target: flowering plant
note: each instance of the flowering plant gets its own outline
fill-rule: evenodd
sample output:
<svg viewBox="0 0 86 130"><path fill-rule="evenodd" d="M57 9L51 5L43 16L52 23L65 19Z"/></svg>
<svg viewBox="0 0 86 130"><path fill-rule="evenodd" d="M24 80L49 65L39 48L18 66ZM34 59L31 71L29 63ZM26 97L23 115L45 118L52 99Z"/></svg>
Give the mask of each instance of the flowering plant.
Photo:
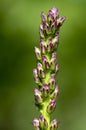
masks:
<svg viewBox="0 0 86 130"><path fill-rule="evenodd" d="M33 73L34 79L36 83L38 86L39 87L34 89L35 104L38 109L39 110L41 114L39 118L40 119L34 118L33 120L33 124L36 130L56 130L58 126L59 121L56 119L55 119L51 121L50 118L51 114L54 110L56 106L56 98L58 95L58 85L56 85L56 75L58 71L58 67L56 55L56 51L59 41L59 30L63 23L65 19L65 17L64 16L60 17L58 11L56 7L54 7L50 10L49 11L47 17L43 12L41 13L42 21L40 25L39 31L40 37L40 47L35 47L35 52L37 60L37 65L35 69L33 69Z"/></svg>

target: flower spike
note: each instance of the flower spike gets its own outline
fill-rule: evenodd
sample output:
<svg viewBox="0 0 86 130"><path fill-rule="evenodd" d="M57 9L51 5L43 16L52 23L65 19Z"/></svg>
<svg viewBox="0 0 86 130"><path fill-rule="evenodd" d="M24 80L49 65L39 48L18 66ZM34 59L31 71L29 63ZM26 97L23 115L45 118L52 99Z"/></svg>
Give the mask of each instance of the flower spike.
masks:
<svg viewBox="0 0 86 130"><path fill-rule="evenodd" d="M33 69L33 73L34 79L36 83L38 86L38 88L35 88L34 91L35 104L38 109L39 110L41 114L39 118L40 119L34 118L33 120L33 124L35 129L38 130L56 130L58 126L59 121L56 119L55 119L51 121L51 113L55 110L56 104L56 99L59 93L59 89L57 84L56 86L56 75L59 69L59 66L57 62L57 56L56 52L59 42L59 30L65 20L65 16L59 17L59 13L57 8L55 7L54 7L50 9L47 15L43 12L42 11L41 16L42 20L39 27L40 43L40 47L35 47L35 53L37 60L37 64L35 69Z"/></svg>

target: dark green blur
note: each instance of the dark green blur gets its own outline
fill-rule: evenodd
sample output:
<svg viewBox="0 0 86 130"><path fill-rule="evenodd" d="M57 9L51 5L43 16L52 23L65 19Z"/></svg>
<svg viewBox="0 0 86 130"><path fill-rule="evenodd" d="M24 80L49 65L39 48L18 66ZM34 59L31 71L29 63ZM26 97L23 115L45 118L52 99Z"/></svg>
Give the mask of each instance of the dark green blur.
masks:
<svg viewBox="0 0 86 130"><path fill-rule="evenodd" d="M36 86L33 79L32 70L36 65L36 59L34 53L34 45L39 46L39 35L38 31L39 25L41 21L40 15L43 10L46 13L54 6L58 7L60 15L61 17L62 15L66 16L66 20L63 25L60 31L60 42L57 53L58 53L58 62L60 66L59 68L59 72L57 76L57 82L59 86L60 93L57 102L57 106L55 111L52 115L52 120L54 117L60 119L60 124L58 130L86 130L86 0L0 0L0 130L32 130L34 129L32 125L32 119L37 116L38 118L39 114L34 105L34 96L33 91Z"/></svg>

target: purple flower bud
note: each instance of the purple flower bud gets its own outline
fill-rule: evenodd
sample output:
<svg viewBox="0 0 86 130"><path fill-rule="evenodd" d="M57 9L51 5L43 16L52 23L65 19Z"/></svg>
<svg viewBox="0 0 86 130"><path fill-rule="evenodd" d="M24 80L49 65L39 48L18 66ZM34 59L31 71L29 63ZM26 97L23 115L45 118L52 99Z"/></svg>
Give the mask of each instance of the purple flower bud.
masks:
<svg viewBox="0 0 86 130"><path fill-rule="evenodd" d="M44 38L44 34L43 25L41 22L39 29L40 37L43 38Z"/></svg>
<svg viewBox="0 0 86 130"><path fill-rule="evenodd" d="M56 7L54 7L50 10L49 10L48 14L48 18L49 22L52 22L58 18L58 11Z"/></svg>
<svg viewBox="0 0 86 130"><path fill-rule="evenodd" d="M39 120L36 118L33 119L33 124L36 130L40 130L39 127Z"/></svg>
<svg viewBox="0 0 86 130"><path fill-rule="evenodd" d="M58 18L58 11L56 7L53 7L51 10L51 11L54 16L54 18Z"/></svg>
<svg viewBox="0 0 86 130"><path fill-rule="evenodd" d="M52 43L55 49L57 47L59 39L59 36L57 35L52 39Z"/></svg>
<svg viewBox="0 0 86 130"><path fill-rule="evenodd" d="M41 92L42 92L43 97L47 97L49 94L50 93L49 86L48 84L44 83L42 86Z"/></svg>
<svg viewBox="0 0 86 130"><path fill-rule="evenodd" d="M51 64L51 69L54 70L55 70L56 62L56 53L54 53L56 52L52 53L52 57L50 62Z"/></svg>
<svg viewBox="0 0 86 130"><path fill-rule="evenodd" d="M41 53L44 54L45 54L47 49L45 40L44 39L40 39L40 43Z"/></svg>
<svg viewBox="0 0 86 130"><path fill-rule="evenodd" d="M51 76L49 82L49 86L51 94L52 92L55 88L55 83L56 85L55 80L55 76Z"/></svg>
<svg viewBox="0 0 86 130"><path fill-rule="evenodd" d="M42 21L45 22L47 21L47 17L44 13L44 12L41 13Z"/></svg>
<svg viewBox="0 0 86 130"><path fill-rule="evenodd" d="M52 52L52 57L51 61L55 63L54 64L56 63L56 52L54 52L53 54Z"/></svg>
<svg viewBox="0 0 86 130"><path fill-rule="evenodd" d="M41 53L39 48L35 47L34 46L36 56L39 61L41 58Z"/></svg>
<svg viewBox="0 0 86 130"><path fill-rule="evenodd" d="M51 121L50 128L49 130L56 130L59 122L57 119L53 119L55 120Z"/></svg>
<svg viewBox="0 0 86 130"><path fill-rule="evenodd" d="M48 39L47 52L52 53L50 52L54 51L54 48L55 50L58 44L59 36L57 34L53 39L51 38Z"/></svg>
<svg viewBox="0 0 86 130"><path fill-rule="evenodd" d="M60 26L62 25L66 18L64 17L66 16L63 16L58 19L57 20L57 26L61 27Z"/></svg>
<svg viewBox="0 0 86 130"><path fill-rule="evenodd" d="M54 110L56 106L56 101L57 100L53 99L49 102L48 108L47 106L47 111L48 113L52 113Z"/></svg>
<svg viewBox="0 0 86 130"><path fill-rule="evenodd" d="M51 53L53 51L54 47L52 43L51 42L48 46L48 52Z"/></svg>
<svg viewBox="0 0 86 130"><path fill-rule="evenodd" d="M45 74L41 63L37 63L37 71L40 78L45 78Z"/></svg>
<svg viewBox="0 0 86 130"><path fill-rule="evenodd" d="M42 55L42 59L44 68L48 69L49 67L50 69L50 64L46 56L47 55Z"/></svg>
<svg viewBox="0 0 86 130"><path fill-rule="evenodd" d="M56 86L54 91L53 92L50 97L52 98L50 99L56 99L57 95L58 97L58 93L59 91L58 86Z"/></svg>
<svg viewBox="0 0 86 130"><path fill-rule="evenodd" d="M34 70L33 68L33 76L36 83L39 84L40 82L37 71L36 67Z"/></svg>
<svg viewBox="0 0 86 130"><path fill-rule="evenodd" d="M50 33L50 28L47 22L43 22L42 25L43 23L43 28L45 31L46 35Z"/></svg>
<svg viewBox="0 0 86 130"><path fill-rule="evenodd" d="M43 130L47 129L48 125L47 121L46 120L43 116L42 114L39 119L39 124L41 129Z"/></svg>
<svg viewBox="0 0 86 130"><path fill-rule="evenodd" d="M57 21L55 20L51 25L52 34L53 33L55 33L55 31L57 28Z"/></svg>
<svg viewBox="0 0 86 130"><path fill-rule="evenodd" d="M42 101L42 95L40 91L36 88L34 90L34 94L36 103L42 103L43 99Z"/></svg>
<svg viewBox="0 0 86 130"><path fill-rule="evenodd" d="M54 47L52 42L52 38L49 38L48 41L47 48L47 52L50 53L52 52Z"/></svg>

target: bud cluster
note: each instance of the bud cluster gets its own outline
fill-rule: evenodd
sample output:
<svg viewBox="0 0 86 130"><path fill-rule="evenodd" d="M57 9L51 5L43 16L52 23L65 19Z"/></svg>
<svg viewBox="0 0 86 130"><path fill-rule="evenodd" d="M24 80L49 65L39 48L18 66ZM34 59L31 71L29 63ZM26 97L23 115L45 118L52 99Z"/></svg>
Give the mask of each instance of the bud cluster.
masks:
<svg viewBox="0 0 86 130"><path fill-rule="evenodd" d="M40 40L40 47L35 47L35 53L37 60L37 65L35 69L33 69L33 73L34 79L36 83L37 85L38 83L38 90L36 87L34 90L35 104L41 113L42 115L38 118L40 119L34 118L33 123L34 126L36 130L56 130L56 129L58 125L58 121L59 120L55 119L52 121L50 121L50 115L54 110L56 106L56 98L58 94L58 85L56 85L56 75L58 71L58 67L56 55L56 51L59 41L59 29L64 21L65 20L65 16L59 17L58 11L56 7L54 7L50 10L49 11L47 16L42 12L41 16L42 20L42 21L39 28Z"/></svg>

